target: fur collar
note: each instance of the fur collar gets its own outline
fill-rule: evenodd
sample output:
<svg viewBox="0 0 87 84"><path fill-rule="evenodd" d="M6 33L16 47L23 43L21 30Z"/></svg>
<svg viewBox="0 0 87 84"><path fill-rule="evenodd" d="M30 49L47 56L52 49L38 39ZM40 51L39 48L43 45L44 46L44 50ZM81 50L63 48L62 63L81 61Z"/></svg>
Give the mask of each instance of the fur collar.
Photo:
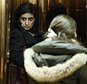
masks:
<svg viewBox="0 0 87 84"><path fill-rule="evenodd" d="M24 52L24 66L27 73L29 75L34 79L37 81L42 82L52 82L60 80L70 75L71 75L76 71L86 64L87 59L87 55L84 53L79 53L75 55L69 60L61 64L61 63L58 64L54 66L50 67L45 66L41 67L37 67L35 63L34 63L32 59L32 55L34 54L34 50L33 52L32 48L28 48L30 49L26 49Z"/></svg>

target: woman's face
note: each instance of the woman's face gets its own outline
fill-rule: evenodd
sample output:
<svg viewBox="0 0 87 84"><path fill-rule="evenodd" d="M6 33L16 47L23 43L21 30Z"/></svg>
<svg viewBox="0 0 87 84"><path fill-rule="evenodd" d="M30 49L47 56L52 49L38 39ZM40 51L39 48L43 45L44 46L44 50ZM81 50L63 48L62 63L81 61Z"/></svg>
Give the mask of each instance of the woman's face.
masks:
<svg viewBox="0 0 87 84"><path fill-rule="evenodd" d="M22 27L26 30L27 30L31 29L34 23L35 19L33 14L29 13L25 13L21 15L19 19Z"/></svg>

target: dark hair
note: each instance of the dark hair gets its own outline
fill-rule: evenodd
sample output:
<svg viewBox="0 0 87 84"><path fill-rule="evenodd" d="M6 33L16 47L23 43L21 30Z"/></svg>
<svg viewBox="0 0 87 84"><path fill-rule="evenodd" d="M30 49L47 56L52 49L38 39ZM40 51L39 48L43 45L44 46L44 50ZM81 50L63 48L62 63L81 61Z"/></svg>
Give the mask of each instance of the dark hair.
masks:
<svg viewBox="0 0 87 84"><path fill-rule="evenodd" d="M14 16L16 20L16 21L20 19L19 18L22 14L26 13L30 13L34 15L35 18L36 14L36 8L34 4L27 2L22 4L21 4L17 9L15 12Z"/></svg>

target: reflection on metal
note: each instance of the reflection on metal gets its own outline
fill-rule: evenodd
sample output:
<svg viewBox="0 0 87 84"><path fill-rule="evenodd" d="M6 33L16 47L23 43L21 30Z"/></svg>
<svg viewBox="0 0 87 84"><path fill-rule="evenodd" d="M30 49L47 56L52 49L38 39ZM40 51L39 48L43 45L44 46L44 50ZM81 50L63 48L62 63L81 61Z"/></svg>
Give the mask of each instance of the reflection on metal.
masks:
<svg viewBox="0 0 87 84"><path fill-rule="evenodd" d="M62 0L59 0L59 3L62 3Z"/></svg>
<svg viewBox="0 0 87 84"><path fill-rule="evenodd" d="M6 62L7 64L6 59L8 62L7 57L8 55L9 57L8 48L6 47L10 46L7 44L10 43L6 40L8 39L9 41L10 24L9 18L11 20L7 12L10 12L12 15L14 11L21 3L29 1L30 2L34 4L36 4L37 2L38 6L40 6L42 10L42 13L39 13L40 17L39 15L39 19L41 19L39 23L40 23L40 28L42 31L47 29L45 26L46 22L45 24L46 21L44 20L47 18L45 18L47 11L49 7L49 2L52 0L0 0L1 1L0 6L0 84L7 84L6 81L6 68L7 66ZM86 8L87 11L87 0L85 1L86 0L81 0L79 3L79 0L57 0L58 3L61 3L65 5L67 9L68 14L72 14L70 15L73 16L77 21L78 19L78 23L82 23L78 25L80 25L79 28L78 27L79 31L80 32L81 32L81 36L84 37L83 33L84 35L87 31L87 29L86 27L85 29L85 25L86 25L87 28L87 26L86 24L85 24L82 24L87 22L87 16L86 18L87 12L85 13L84 14L84 9L82 8ZM87 42L87 34L86 34L84 39L82 40L86 39L86 44ZM83 18L82 19L78 18L79 17ZM10 9L10 5L12 6ZM83 31L82 26L84 29ZM8 4L5 3L8 2ZM8 9L5 8L8 7ZM80 26L82 27L80 29ZM84 32L85 30L86 30L86 32ZM9 7L8 5L9 3ZM78 17L76 17L77 15ZM7 29L9 30L6 30ZM82 30L80 30L81 29L82 29Z"/></svg>
<svg viewBox="0 0 87 84"><path fill-rule="evenodd" d="M0 25L1 25L0 28L0 38L1 36L0 41L0 50L1 48L0 53L0 84L6 84L5 81L6 77L5 73L6 75L6 67L5 69L6 65L6 61L5 58L6 60L5 54L6 53L5 50L6 34L5 36L6 32L6 29L5 24L6 26L5 21L5 14L6 16L5 11L5 0L1 0L0 7L0 18L1 16L0 20L1 18Z"/></svg>
<svg viewBox="0 0 87 84"><path fill-rule="evenodd" d="M37 2L37 0L30 0L28 1L34 4L38 3Z"/></svg>

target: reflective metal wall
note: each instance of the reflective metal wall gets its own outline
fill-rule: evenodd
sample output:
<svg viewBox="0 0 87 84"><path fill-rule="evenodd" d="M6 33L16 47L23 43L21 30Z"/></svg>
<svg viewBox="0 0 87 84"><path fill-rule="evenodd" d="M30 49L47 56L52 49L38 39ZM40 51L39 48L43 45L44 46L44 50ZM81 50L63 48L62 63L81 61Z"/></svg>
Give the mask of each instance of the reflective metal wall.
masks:
<svg viewBox="0 0 87 84"><path fill-rule="evenodd" d="M7 67L7 65L8 61L9 63L9 49L10 43L9 45L10 38L10 34L11 20L14 12L18 6L22 3L26 2L30 2L34 4L38 4L38 7L40 7L42 12L39 12L39 30L41 31L45 31L47 30L46 23L46 18L47 10L48 12L50 5L49 7L49 2L53 0L0 0L0 84L6 84ZM76 21L77 23L77 31L79 39L82 41L85 46L87 46L87 15L86 17L87 13L87 0L57 0L57 3L61 3L66 7L68 15L72 16Z"/></svg>

